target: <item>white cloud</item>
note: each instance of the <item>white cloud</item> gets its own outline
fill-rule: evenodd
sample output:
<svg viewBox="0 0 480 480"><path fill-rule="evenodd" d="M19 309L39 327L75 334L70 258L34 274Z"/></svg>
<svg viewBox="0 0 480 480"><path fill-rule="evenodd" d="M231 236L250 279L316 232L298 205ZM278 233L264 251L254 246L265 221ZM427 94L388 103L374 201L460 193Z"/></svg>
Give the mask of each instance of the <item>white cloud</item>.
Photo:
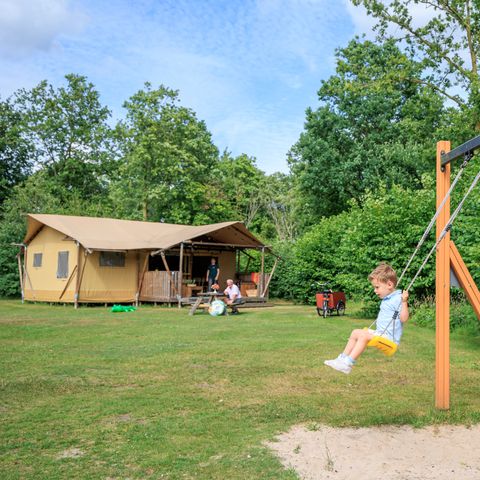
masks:
<svg viewBox="0 0 480 480"><path fill-rule="evenodd" d="M70 8L68 0L0 0L0 54L9 58L28 55L31 51L52 49L59 34L79 31L86 20L86 16L78 10Z"/></svg>

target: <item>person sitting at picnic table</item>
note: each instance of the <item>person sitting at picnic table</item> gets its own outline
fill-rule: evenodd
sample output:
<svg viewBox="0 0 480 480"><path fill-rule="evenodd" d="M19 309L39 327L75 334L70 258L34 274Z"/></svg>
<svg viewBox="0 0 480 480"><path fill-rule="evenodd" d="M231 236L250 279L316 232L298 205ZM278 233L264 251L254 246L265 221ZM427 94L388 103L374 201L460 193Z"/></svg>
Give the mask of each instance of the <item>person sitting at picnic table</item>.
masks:
<svg viewBox="0 0 480 480"><path fill-rule="evenodd" d="M226 301L227 305L232 305L232 314L238 314L238 309L235 305L241 304L241 299L242 297L239 289L237 285L235 285L232 279L227 279L227 287L224 291L224 293L227 297Z"/></svg>
<svg viewBox="0 0 480 480"><path fill-rule="evenodd" d="M208 291L211 291L212 287L212 285L217 284L218 284L218 280L220 272L219 266L217 265L216 260L215 258L211 258L211 262L207 269L206 276L206 280L208 283Z"/></svg>

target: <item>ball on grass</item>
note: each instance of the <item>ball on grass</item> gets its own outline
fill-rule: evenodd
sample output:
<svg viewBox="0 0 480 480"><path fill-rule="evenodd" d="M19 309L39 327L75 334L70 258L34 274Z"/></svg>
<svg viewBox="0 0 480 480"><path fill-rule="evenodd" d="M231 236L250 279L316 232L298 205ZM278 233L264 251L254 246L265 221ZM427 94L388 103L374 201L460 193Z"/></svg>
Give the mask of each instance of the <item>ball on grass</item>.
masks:
<svg viewBox="0 0 480 480"><path fill-rule="evenodd" d="M216 300L214 301L213 301L208 310L209 314L212 316L219 316L224 314L226 309L226 306L224 302L220 300Z"/></svg>

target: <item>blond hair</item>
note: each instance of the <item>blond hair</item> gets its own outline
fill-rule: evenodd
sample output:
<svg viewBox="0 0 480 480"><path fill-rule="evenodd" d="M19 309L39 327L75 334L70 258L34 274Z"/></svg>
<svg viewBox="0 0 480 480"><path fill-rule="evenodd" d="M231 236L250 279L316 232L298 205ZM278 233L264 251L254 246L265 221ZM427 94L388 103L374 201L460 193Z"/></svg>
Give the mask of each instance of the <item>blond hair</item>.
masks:
<svg viewBox="0 0 480 480"><path fill-rule="evenodd" d="M381 263L369 274L368 279L371 283L374 279L382 283L392 282L394 287L396 287L398 281L396 272L391 266L386 263Z"/></svg>

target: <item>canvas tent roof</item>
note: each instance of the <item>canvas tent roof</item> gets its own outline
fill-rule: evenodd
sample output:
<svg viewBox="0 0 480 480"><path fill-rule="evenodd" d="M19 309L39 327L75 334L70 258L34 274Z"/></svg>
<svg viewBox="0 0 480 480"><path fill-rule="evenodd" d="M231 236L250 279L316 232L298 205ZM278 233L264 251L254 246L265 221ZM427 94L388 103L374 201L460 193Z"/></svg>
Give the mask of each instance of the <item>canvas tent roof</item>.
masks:
<svg viewBox="0 0 480 480"><path fill-rule="evenodd" d="M251 234L242 222L227 222L198 226L194 226L103 218L46 214L27 214L28 225L24 243L28 244L44 225L48 226L79 242L84 247L91 250L153 250L167 249L184 242L196 239L205 235L211 237L214 242L231 245L241 245L254 248L263 246L263 244Z"/></svg>

